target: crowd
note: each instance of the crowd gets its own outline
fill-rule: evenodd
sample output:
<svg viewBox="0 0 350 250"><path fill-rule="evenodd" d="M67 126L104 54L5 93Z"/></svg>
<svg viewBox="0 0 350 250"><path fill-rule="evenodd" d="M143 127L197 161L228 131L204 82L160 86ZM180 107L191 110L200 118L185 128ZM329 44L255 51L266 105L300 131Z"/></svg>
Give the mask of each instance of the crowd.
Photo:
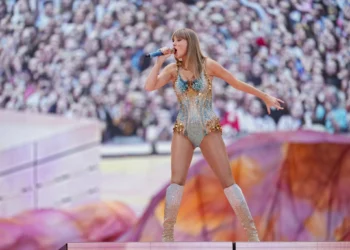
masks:
<svg viewBox="0 0 350 250"><path fill-rule="evenodd" d="M117 136L139 137L147 141L170 140L178 109L176 96L170 83L158 91L146 92L143 88L154 59L145 59L143 55L164 46L172 46L171 35L174 30L184 27L193 28L199 35L202 49L206 55L219 62L238 78L285 101L284 110L267 115L266 108L259 99L236 90L220 79L213 79L214 108L220 117L224 136L228 138L247 133L282 130L312 129L337 133L348 133L350 116L350 3L346 0L232 0L210 1L124 0L113 1L109 0L0 0L0 108L30 112L53 113L70 117L87 117L104 121L106 125L104 135L105 141Z"/></svg>

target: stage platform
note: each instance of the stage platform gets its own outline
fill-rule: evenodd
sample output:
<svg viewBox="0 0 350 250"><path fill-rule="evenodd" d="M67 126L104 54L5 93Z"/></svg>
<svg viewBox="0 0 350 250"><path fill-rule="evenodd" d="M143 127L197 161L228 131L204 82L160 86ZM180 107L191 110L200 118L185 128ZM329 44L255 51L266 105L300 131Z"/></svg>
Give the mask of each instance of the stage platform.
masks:
<svg viewBox="0 0 350 250"><path fill-rule="evenodd" d="M154 242L135 242L131 243L69 243L58 250L132 250L194 250L198 249L205 250L259 250L300 250L298 249L307 250L350 250L350 242L253 242L239 242L235 243L229 242L176 242L172 243Z"/></svg>

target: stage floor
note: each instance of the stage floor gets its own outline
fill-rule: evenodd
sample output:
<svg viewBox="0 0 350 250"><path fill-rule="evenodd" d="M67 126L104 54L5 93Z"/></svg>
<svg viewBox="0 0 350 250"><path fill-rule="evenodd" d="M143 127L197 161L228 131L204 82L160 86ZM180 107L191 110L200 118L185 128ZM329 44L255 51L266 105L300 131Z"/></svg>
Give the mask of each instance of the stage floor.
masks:
<svg viewBox="0 0 350 250"><path fill-rule="evenodd" d="M172 243L152 242L147 243L143 242L138 243L70 243L59 250L112 250L110 249L117 250L194 250L198 249L205 250L259 250L301 250L350 250L350 242L260 242L256 243L244 242L239 242L235 243L229 242L176 242Z"/></svg>
<svg viewBox="0 0 350 250"><path fill-rule="evenodd" d="M165 156L146 156L132 157L112 158L102 159L100 163L100 167L102 179L100 189L101 195L101 199L105 201L117 200L123 202L133 209L137 216L141 216L155 194L161 189L170 181L171 171L171 157L167 155ZM202 156L198 154L195 154L191 162L194 163Z"/></svg>

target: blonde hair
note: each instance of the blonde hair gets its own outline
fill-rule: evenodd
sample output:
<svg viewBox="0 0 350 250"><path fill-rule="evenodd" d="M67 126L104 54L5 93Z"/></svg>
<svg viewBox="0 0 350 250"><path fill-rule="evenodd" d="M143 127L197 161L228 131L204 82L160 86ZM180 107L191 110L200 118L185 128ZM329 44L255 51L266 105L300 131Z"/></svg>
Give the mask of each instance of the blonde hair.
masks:
<svg viewBox="0 0 350 250"><path fill-rule="evenodd" d="M172 38L173 41L176 36L176 38L185 39L187 42L187 53L185 65L184 62L177 59L176 58L176 63L178 66L182 66L187 65L187 69L191 71L194 75L195 78L199 78L203 70L203 65L205 58L200 48L199 40L196 33L192 30L187 28L184 28L177 30L173 33Z"/></svg>

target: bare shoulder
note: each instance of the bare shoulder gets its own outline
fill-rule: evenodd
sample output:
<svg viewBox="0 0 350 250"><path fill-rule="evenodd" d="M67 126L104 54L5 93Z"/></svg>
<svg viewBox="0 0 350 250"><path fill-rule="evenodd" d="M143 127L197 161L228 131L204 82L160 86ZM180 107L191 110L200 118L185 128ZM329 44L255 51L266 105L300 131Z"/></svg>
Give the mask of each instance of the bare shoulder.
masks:
<svg viewBox="0 0 350 250"><path fill-rule="evenodd" d="M212 59L208 57L206 57L205 60L205 66L208 74L214 76L217 71L221 66L219 63Z"/></svg>
<svg viewBox="0 0 350 250"><path fill-rule="evenodd" d="M167 79L166 81L170 80L173 84L174 83L177 75L177 68L176 63L171 63L167 65L166 65L162 71L161 72L159 76L161 78Z"/></svg>
<svg viewBox="0 0 350 250"><path fill-rule="evenodd" d="M176 75L177 69L176 63L171 63L167 65L164 69L167 73L172 75L172 76Z"/></svg>

